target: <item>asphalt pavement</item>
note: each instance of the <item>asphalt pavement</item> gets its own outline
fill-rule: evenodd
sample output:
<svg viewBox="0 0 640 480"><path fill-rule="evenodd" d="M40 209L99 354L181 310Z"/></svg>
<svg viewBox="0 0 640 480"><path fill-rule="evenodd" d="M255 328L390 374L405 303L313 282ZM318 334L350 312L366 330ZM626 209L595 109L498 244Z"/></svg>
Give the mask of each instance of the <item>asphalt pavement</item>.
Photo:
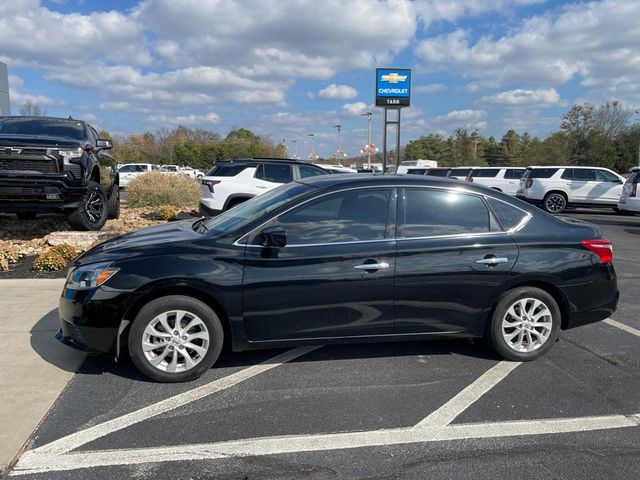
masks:
<svg viewBox="0 0 640 480"><path fill-rule="evenodd" d="M380 479L471 478L475 479L516 478L640 478L640 217L622 217L609 212L581 210L566 215L600 224L605 235L613 241L621 296L620 306L612 320L564 332L555 347L539 361L523 364L500 361L482 342L465 340L313 347L223 354L220 363L196 382L174 385L157 384L144 380L127 361L116 364L107 358L88 358L47 415L11 474L27 479L108 479L119 478L168 479L328 479L343 478Z"/></svg>

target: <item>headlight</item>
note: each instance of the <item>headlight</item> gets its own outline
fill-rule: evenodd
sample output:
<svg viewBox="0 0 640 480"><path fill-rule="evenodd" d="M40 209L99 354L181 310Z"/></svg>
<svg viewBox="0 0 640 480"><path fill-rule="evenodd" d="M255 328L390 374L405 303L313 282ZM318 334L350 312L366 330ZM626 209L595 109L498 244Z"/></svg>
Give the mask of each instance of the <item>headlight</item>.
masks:
<svg viewBox="0 0 640 480"><path fill-rule="evenodd" d="M67 278L66 286L73 289L80 290L88 289L98 287L104 283L119 271L119 269L111 267L106 264L94 264L74 268L69 271Z"/></svg>
<svg viewBox="0 0 640 480"><path fill-rule="evenodd" d="M69 165L72 163L78 163L78 159L81 158L84 152L82 148L77 148L75 149L64 150L60 150L56 153L62 158L65 165Z"/></svg>

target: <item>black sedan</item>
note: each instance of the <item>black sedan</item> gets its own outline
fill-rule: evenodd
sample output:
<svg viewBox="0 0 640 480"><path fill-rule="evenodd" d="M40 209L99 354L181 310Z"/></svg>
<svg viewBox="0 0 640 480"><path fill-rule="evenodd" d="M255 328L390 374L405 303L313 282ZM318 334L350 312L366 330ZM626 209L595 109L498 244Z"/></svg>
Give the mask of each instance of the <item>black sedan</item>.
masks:
<svg viewBox="0 0 640 480"><path fill-rule="evenodd" d="M127 350L139 370L156 381L173 382L196 379L215 363L226 341L235 350L344 342L415 340L449 337L484 337L501 357L522 362L538 358L553 346L560 330L605 319L616 310L618 294L611 242L603 238L599 229L591 224L553 216L497 191L453 180L416 176L335 175L310 178L287 184L212 218L153 227L103 243L75 260L60 301L61 330L57 338L74 347L120 355Z"/></svg>

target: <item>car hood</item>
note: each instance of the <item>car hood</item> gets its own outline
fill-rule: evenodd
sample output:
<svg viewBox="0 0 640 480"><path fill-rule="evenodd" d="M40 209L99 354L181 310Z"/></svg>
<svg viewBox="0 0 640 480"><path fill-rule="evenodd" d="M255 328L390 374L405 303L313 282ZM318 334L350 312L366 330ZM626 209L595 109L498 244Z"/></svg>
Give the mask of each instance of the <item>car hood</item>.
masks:
<svg viewBox="0 0 640 480"><path fill-rule="evenodd" d="M41 136L27 135L0 134L0 146L10 146L54 148L74 148L83 147L82 142L62 137Z"/></svg>
<svg viewBox="0 0 640 480"><path fill-rule="evenodd" d="M184 220L151 227L105 241L85 253L75 261L75 265L80 265L99 262L118 260L158 252L178 242L186 242L202 238L201 234L195 232L192 227L195 220Z"/></svg>

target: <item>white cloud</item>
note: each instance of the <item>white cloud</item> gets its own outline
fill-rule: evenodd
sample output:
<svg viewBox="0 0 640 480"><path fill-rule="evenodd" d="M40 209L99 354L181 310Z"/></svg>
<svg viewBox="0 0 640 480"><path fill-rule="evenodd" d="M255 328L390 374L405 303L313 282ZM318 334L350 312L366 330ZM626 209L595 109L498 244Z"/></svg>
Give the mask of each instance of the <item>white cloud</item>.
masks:
<svg viewBox="0 0 640 480"><path fill-rule="evenodd" d="M364 102L356 102L354 103L348 103L342 106L342 109L350 115L355 116L360 116L363 112L367 111L368 105Z"/></svg>
<svg viewBox="0 0 640 480"><path fill-rule="evenodd" d="M539 107L550 106L555 106L563 104L559 93L552 87L547 89L540 89L532 90L518 89L501 92L496 94L482 97L478 100L478 103L486 105L502 107L527 106L535 106Z"/></svg>
<svg viewBox="0 0 640 480"><path fill-rule="evenodd" d="M24 82L22 78L14 75L9 75L9 79L10 101L13 106L13 110L17 111L20 106L29 101L37 104L43 107L55 106L64 104L64 102L55 99L41 94L34 94L23 92Z"/></svg>
<svg viewBox="0 0 640 480"><path fill-rule="evenodd" d="M439 83L433 83L435 84L419 85L413 87L413 91L416 93L430 94L443 92L448 90L448 87L446 85Z"/></svg>
<svg viewBox="0 0 640 480"><path fill-rule="evenodd" d="M125 101L117 102L113 101L115 102L104 102L99 105L100 110L127 110L131 108L131 106L129 102L123 102Z"/></svg>
<svg viewBox="0 0 640 480"><path fill-rule="evenodd" d="M208 112L207 114L201 115L192 114L181 116L172 117L167 115L151 115L146 118L147 122L154 124L164 125L168 124L179 125L193 125L216 124L220 122L220 118L219 115L213 112Z"/></svg>
<svg viewBox="0 0 640 480"><path fill-rule="evenodd" d="M453 22L460 18L476 16L490 12L499 12L503 13L511 9L524 6L543 3L547 0L437 0L418 0L416 3L416 9L423 24L427 27L433 22L443 20Z"/></svg>
<svg viewBox="0 0 640 480"><path fill-rule="evenodd" d="M356 89L350 86L346 85L338 85L334 83L327 86L319 91L317 95L322 98L331 99L352 99L356 97L358 93Z"/></svg>
<svg viewBox="0 0 640 480"><path fill-rule="evenodd" d="M635 45L640 45L640 31L637 27L637 19L640 15L640 1L604 0L600 2L582 3L564 6L558 12L529 18L500 38L485 36L473 41L471 32L461 29L420 42L416 48L416 55L424 61L427 69L445 71L473 79L470 88L475 89L525 82L550 86L563 84L579 77L583 86L602 89L612 94L630 92L640 95L637 79L640 75L640 62Z"/></svg>

